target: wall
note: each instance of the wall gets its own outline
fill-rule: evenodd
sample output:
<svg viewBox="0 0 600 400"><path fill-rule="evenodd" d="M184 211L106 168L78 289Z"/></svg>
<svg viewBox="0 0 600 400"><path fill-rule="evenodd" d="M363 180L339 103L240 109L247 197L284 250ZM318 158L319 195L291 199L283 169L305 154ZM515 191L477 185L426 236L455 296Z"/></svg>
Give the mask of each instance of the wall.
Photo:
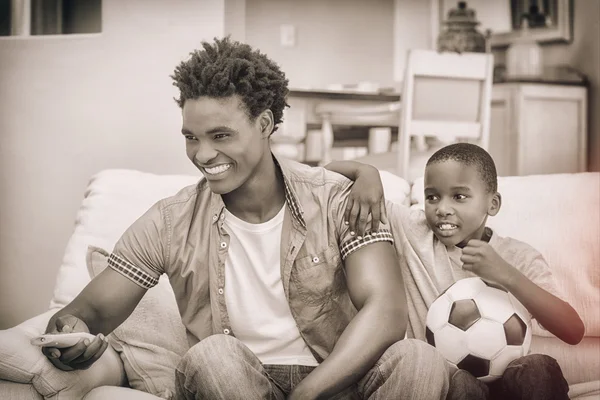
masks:
<svg viewBox="0 0 600 400"><path fill-rule="evenodd" d="M301 0L246 0L246 43L257 47L276 61L286 74L292 87L323 87L332 83L357 83L361 81L379 82L383 87L393 85L393 0ZM281 47L280 42L280 24L290 24L296 27L296 45L292 47Z"/></svg>
<svg viewBox="0 0 600 400"><path fill-rule="evenodd" d="M224 35L224 0L181 0L166 2L159 0L103 0L102 34L62 37L0 38L0 329L12 326L47 309L56 275L67 241L73 230L74 219L89 177L103 168L133 168L156 173L197 173L185 156L184 144L179 132L181 123L180 111L172 98L177 94L169 77L176 65L204 40Z"/></svg>
<svg viewBox="0 0 600 400"><path fill-rule="evenodd" d="M600 0L573 0L573 42L568 44L546 44L542 46L544 64L549 66L562 65L568 65L585 74L589 79L588 112L588 170L593 171L600 171L600 31ZM495 51L495 64L505 64L505 51Z"/></svg>

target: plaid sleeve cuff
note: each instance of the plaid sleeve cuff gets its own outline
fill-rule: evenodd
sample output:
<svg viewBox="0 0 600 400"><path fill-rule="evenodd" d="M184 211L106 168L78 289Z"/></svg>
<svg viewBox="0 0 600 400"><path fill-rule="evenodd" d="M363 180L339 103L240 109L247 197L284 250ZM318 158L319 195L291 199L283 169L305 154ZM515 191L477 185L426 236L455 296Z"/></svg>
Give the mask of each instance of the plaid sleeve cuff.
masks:
<svg viewBox="0 0 600 400"><path fill-rule="evenodd" d="M152 276L146 272L113 253L108 257L108 266L114 270L132 281L143 288L148 289L152 288L158 283L158 279Z"/></svg>
<svg viewBox="0 0 600 400"><path fill-rule="evenodd" d="M391 244L395 243L393 237L390 231L386 229L381 229L376 232L369 232L364 236L360 238L356 238L348 241L341 246L341 253L342 261L346 259L350 254L363 247L372 243L381 242L390 242Z"/></svg>

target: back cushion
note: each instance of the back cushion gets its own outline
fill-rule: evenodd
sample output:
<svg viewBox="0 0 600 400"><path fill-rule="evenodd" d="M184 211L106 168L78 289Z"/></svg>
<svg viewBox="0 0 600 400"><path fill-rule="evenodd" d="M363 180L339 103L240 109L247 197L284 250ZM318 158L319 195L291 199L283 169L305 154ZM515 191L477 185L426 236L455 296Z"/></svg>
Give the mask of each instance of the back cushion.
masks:
<svg viewBox="0 0 600 400"><path fill-rule="evenodd" d="M181 175L159 175L130 170L115 170L103 170L91 178L76 218L75 230L67 245L61 266L59 269L50 308L59 308L65 306L83 289L90 279L86 266L86 255L88 246L97 246L111 251L115 243L129 226L157 201L175 194L184 187L198 182L200 177Z"/></svg>

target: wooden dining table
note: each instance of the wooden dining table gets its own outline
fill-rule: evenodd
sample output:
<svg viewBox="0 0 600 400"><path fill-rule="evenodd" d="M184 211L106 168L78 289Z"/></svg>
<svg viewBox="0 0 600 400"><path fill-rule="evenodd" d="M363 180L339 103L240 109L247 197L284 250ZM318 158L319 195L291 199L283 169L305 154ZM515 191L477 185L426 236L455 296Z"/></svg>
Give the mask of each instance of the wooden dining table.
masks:
<svg viewBox="0 0 600 400"><path fill-rule="evenodd" d="M400 93L387 91L382 92L368 91L333 90L319 89L291 89L289 93L287 101L290 107L285 109L284 114L284 120L281 129L281 136L291 136L295 138L306 137L307 130L312 129L320 129L322 121L315 111L315 107L319 104L327 103L333 105L377 105L401 101ZM343 125L343 121L340 121L340 125ZM351 124L355 123L350 120Z"/></svg>

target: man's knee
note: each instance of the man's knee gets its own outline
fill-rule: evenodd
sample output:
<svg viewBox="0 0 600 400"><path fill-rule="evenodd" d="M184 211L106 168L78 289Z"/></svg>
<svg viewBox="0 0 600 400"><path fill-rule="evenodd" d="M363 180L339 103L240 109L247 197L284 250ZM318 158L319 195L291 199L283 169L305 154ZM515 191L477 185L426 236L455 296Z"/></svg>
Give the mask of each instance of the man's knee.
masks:
<svg viewBox="0 0 600 400"><path fill-rule="evenodd" d="M222 365L227 365L224 360L235 357L236 353L243 352L243 349L237 350L243 346L239 340L230 336L222 334L218 334L207 337L189 349L182 358L177 368L181 372L189 370L190 367L197 368L204 366L208 368L217 368Z"/></svg>
<svg viewBox="0 0 600 400"><path fill-rule="evenodd" d="M415 339L405 339L395 343L388 349L384 355L385 356L390 352L389 356L395 358L400 364L425 365L429 368L436 370L442 371L446 374L448 374L447 364L445 359L437 349L423 341Z"/></svg>

